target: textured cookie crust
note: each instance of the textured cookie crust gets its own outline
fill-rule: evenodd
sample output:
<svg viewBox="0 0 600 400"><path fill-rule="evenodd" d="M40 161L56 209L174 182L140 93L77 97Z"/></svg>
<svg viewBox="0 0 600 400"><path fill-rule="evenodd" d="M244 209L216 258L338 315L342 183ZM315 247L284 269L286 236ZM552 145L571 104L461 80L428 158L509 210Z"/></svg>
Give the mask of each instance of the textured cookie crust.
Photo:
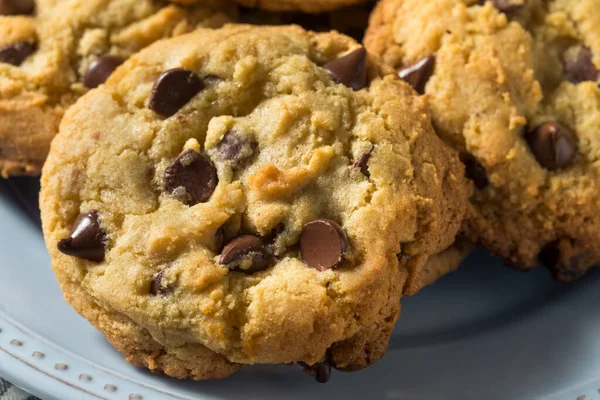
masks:
<svg viewBox="0 0 600 400"><path fill-rule="evenodd" d="M0 61L0 174L4 177L11 175L39 175L49 148L50 142L58 130L58 126L63 113L76 99L88 90L83 82L88 67L100 57L110 55L125 59L135 52L159 39L188 32L198 26L219 27L235 16L235 9L217 0L202 0L192 6L184 7L157 0L37 0L33 15L0 16L0 50L21 42L33 47L33 52L16 65Z"/></svg>
<svg viewBox="0 0 600 400"><path fill-rule="evenodd" d="M299 11L307 13L318 13L338 9L343 7L361 3L365 3L371 0L233 0L238 4L245 7L260 8L265 10L282 12L289 11Z"/></svg>
<svg viewBox="0 0 600 400"><path fill-rule="evenodd" d="M390 65L399 69L435 54L435 68L424 89L430 104L434 126L440 135L459 150L473 156L470 173L480 187L471 198L472 206L465 226L470 239L479 242L514 266L529 270L541 262L551 267L558 279L569 280L578 277L591 266L600 262L600 135L600 91L598 87L598 70L600 63L600 0L508 1L489 2L450 0L383 0L373 13L365 42L368 49L382 57ZM557 122L566 127L568 139L541 135L538 142L530 142L536 127L549 122ZM500 12L493 4L507 12Z"/></svg>
<svg viewBox="0 0 600 400"><path fill-rule="evenodd" d="M433 284L446 275L456 271L473 250L473 245L469 241L460 236L452 246L430 257L423 268L423 273L422 278L415 283L414 286L407 285L405 289L405 294L412 295L416 293L425 287Z"/></svg>
<svg viewBox="0 0 600 400"><path fill-rule="evenodd" d="M399 311L398 300L408 278L420 279L426 259L452 244L467 202L465 174L458 157L439 140L431 127L424 99L416 97L408 85L383 71L369 55L366 64L369 85L357 91L335 82L322 66L360 48L352 39L336 33L316 34L294 27L229 26L219 30L201 30L152 45L130 59L113 73L106 84L83 97L66 114L43 171L41 201L44 233L58 279L72 305L93 322L130 361L177 377L216 378L234 371L238 364L307 362L314 365L328 352L337 369L352 370L363 368L383 355ZM182 202L181 192L165 193L173 162L185 149L201 152L215 165L219 184L204 202L189 206ZM337 221L349 239L341 265L320 271L303 263L297 243L306 224L322 217ZM157 101L152 92L157 78L166 70L183 67L192 70L207 86L167 119L148 108ZM60 253L56 243L68 237L78 214L97 209L102 230L106 233L106 260L96 263ZM231 270L222 263L220 237L229 243L243 233L263 238L273 256L268 268L251 274ZM226 138L256 145L239 146L234 156L223 160L222 146ZM219 367L214 372L201 366L208 358ZM98 305L92 312L85 302ZM205 347L216 354L205 355Z"/></svg>

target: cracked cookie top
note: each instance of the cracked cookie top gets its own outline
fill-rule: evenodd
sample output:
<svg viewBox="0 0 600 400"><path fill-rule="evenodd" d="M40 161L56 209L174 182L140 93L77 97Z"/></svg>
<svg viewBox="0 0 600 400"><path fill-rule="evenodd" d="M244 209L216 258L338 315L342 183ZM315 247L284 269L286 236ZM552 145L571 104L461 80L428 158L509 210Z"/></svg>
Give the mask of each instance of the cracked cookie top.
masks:
<svg viewBox="0 0 600 400"><path fill-rule="evenodd" d="M304 362L310 365L322 359L328 348L390 318L407 280L419 278L424 260L451 244L466 207L466 183L459 158L437 138L431 126L424 99L415 96L410 86L389 74L351 38L335 33L316 34L297 27L256 27L233 25L217 30L203 30L156 43L128 60L111 75L106 84L84 96L67 112L43 172L41 202L43 226L54 269L91 296L99 306L132 320L168 349L200 344L238 364Z"/></svg>
<svg viewBox="0 0 600 400"><path fill-rule="evenodd" d="M433 124L439 135L458 149L476 189L471 199L472 208L466 223L466 230L470 239L481 243L512 265L527 269L542 263L551 268L558 279L570 280L579 276L591 266L600 263L600 215L597 210L600 203L600 72L600 0L504 0L484 1L438 0L423 2L412 0L383 0L374 12L365 42L368 49L377 54L397 70L398 75L426 96L431 107Z"/></svg>
<svg viewBox="0 0 600 400"><path fill-rule="evenodd" d="M33 0L27 1L3 1L0 6L0 172L3 176L23 174L39 174L49 148L50 141L56 133L63 113L82 94L104 82L114 69L135 52L160 39L188 32L198 26L219 27L235 15L235 9L215 0L202 0L191 6L180 6L157 0Z"/></svg>

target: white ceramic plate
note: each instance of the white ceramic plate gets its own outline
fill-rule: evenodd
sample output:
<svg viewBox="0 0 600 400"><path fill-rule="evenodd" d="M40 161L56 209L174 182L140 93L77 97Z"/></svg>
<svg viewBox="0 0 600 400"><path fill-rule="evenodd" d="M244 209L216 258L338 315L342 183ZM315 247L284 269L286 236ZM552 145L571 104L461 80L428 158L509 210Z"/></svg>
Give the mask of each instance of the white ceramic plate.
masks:
<svg viewBox="0 0 600 400"><path fill-rule="evenodd" d="M546 271L540 269L526 274L508 269L482 251L475 253L459 271L412 298L403 300L403 315L394 333L391 348L386 357L367 370L350 374L335 372L329 384L319 385L294 366L265 366L246 369L223 381L197 383L153 376L124 362L99 333L73 311L63 299L52 273L40 230L36 203L37 179L0 180L0 376L45 399L60 400L83 399L231 399L401 399L405 400L440 399L535 399L600 400L600 314L597 310L600 300L600 275L594 272L576 284L565 286L553 282Z"/></svg>

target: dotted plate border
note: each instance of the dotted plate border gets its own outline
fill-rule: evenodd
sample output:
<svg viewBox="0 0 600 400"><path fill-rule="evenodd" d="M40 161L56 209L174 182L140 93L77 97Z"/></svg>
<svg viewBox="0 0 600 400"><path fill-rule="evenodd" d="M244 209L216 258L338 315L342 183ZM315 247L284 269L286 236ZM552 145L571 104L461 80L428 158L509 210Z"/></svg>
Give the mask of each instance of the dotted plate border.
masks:
<svg viewBox="0 0 600 400"><path fill-rule="evenodd" d="M93 364L48 342L10 318L4 312L0 312L0 370L4 370L7 380L13 379L15 384L19 385L19 371L10 365L18 366L21 371L24 367L29 370L29 375L37 376L41 378L50 378L59 388L56 394L49 393L54 398L62 400L79 399L85 398L107 400L147 400L156 399L199 400L191 397L178 395L139 383L133 379L111 372ZM39 383L27 381L22 383L25 389L32 389ZM43 392L32 394L41 395L49 395Z"/></svg>

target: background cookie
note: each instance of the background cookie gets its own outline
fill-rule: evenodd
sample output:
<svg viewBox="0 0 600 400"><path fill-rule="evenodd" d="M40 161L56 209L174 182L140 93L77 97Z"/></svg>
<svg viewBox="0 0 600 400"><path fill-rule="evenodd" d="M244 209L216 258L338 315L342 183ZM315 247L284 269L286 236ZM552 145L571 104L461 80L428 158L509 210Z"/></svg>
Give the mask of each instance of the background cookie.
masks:
<svg viewBox="0 0 600 400"><path fill-rule="evenodd" d="M471 199L472 207L466 226L470 239L481 243L512 265L526 269L536 266L540 261L551 267L558 279L569 280L578 277L591 266L600 262L600 214L597 209L600 204L600 93L598 86L600 59L600 0L515 1L493 1L480 5L478 1L436 0L425 2L414 0L383 0L374 11L365 45L398 70L399 75L428 96L435 128L443 138L460 150L469 175L477 189Z"/></svg>
<svg viewBox="0 0 600 400"><path fill-rule="evenodd" d="M369 2L371 0L233 0L238 4L245 7L260 8L265 10L282 12L283 11L299 11L307 13L319 13L329 11L356 4Z"/></svg>
<svg viewBox="0 0 600 400"><path fill-rule="evenodd" d="M94 323L132 362L179 377L216 378L233 372L240 364L304 362L318 379L327 364L346 371L362 368L382 357L399 312L399 298L409 275L422 276L425 261L452 243L466 207L466 184L460 160L433 134L424 100L415 97L409 86L388 74L384 79L378 65L350 38L334 33L316 34L294 27L229 26L219 30L203 30L151 45L118 68L103 86L81 98L66 114L43 172L41 202L44 233L60 285L75 308ZM201 363L193 354L216 365L215 371L198 367ZM97 306L91 316L86 304L91 299Z"/></svg>
<svg viewBox="0 0 600 400"><path fill-rule="evenodd" d="M49 148L50 141L57 131L59 122L66 108L90 88L99 85L118 64L135 52L159 39L187 32L198 26L218 27L235 15L235 10L219 1L205 0L186 8L155 0L39 0L34 1L3 1L0 10L0 169L2 176L26 174L38 175Z"/></svg>
<svg viewBox="0 0 600 400"><path fill-rule="evenodd" d="M365 33L368 26L369 17L375 4L374 2L366 2L368 3L346 7L329 12L324 12L312 14L308 14L300 12L271 12L259 9L248 8L240 7L240 22L255 25L285 25L296 24L302 26L304 29L319 32L326 32L334 30L349 36L360 42L362 42Z"/></svg>

